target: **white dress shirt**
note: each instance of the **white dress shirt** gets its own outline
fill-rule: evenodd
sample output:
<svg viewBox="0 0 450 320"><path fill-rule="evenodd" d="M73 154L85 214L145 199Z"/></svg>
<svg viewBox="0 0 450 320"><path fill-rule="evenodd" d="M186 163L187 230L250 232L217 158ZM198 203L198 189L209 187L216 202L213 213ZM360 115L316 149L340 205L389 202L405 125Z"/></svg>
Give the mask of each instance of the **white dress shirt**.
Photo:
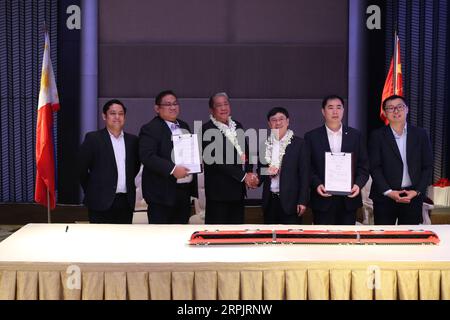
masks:
<svg viewBox="0 0 450 320"><path fill-rule="evenodd" d="M405 126L401 135L399 135L391 128L392 131L400 153L403 164L403 168L402 181L401 187L403 188L412 186L412 182L408 172L407 155L407 125L405 122Z"/></svg>
<svg viewBox="0 0 450 320"><path fill-rule="evenodd" d="M401 135L397 134L395 130L391 128L393 134L402 159L403 167L402 179L401 188L404 188L412 186L412 182L408 171L407 156L407 123L405 123L405 126ZM393 190L391 189L390 189L386 191L385 190L384 195L386 195Z"/></svg>
<svg viewBox="0 0 450 320"><path fill-rule="evenodd" d="M330 129L325 125L327 133L329 143L331 152L334 153L339 153L341 152L342 140L342 133L343 131L342 127L342 123L339 130L335 132Z"/></svg>
<svg viewBox="0 0 450 320"><path fill-rule="evenodd" d="M179 135L183 134L182 130L178 122L174 123L175 122L165 121L167 125L171 131L172 132L172 136ZM185 177L186 178L177 179L177 183L179 184L186 183L190 183L193 179L193 178L192 174L190 174ZM175 169L176 165L175 165L172 170L170 174L172 175Z"/></svg>
<svg viewBox="0 0 450 320"><path fill-rule="evenodd" d="M278 163L279 159L280 149L280 141L276 139L273 139L272 152L272 156L271 163ZM280 191L280 170L276 176L271 176L271 183L270 188L271 192L275 193L279 193ZM280 163L280 168L278 169L281 169L281 165Z"/></svg>
<svg viewBox="0 0 450 320"><path fill-rule="evenodd" d="M126 152L124 139L124 135L123 130L117 139L112 133L108 131L109 133L113 148L117 169L117 184L116 193L127 193L126 180Z"/></svg>

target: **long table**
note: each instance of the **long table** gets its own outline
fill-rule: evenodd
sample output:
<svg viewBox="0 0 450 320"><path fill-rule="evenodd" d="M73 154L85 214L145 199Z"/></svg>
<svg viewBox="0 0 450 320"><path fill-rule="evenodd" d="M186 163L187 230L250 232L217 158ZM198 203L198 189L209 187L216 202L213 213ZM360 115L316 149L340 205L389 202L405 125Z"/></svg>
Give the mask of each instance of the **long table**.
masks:
<svg viewBox="0 0 450 320"><path fill-rule="evenodd" d="M198 299L253 300L302 299L450 299L450 225L404 226L301 226L265 225L126 225L65 224L28 224L0 243L0 299L181 299L185 300ZM327 230L416 229L427 229L437 233L441 241L439 245L251 245L189 246L188 241L192 233L199 230L217 230L255 229L265 230L290 228Z"/></svg>

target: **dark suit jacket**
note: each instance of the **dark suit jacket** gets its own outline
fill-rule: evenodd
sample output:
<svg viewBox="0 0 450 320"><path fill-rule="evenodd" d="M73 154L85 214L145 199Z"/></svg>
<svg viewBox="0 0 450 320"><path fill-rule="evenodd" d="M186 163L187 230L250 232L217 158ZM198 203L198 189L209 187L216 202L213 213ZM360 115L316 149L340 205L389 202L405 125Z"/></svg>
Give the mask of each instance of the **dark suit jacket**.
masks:
<svg viewBox="0 0 450 320"><path fill-rule="evenodd" d="M163 119L157 116L141 128L139 135L139 153L140 159L144 166L142 177L142 186L143 196L147 203L155 203L170 206L174 206L176 202L176 193L177 179L171 173L175 165L172 159L173 142L172 141L172 132ZM197 182L197 175L193 174L193 179L189 186L191 192L191 196L198 197ZM190 132L188 124L181 120L177 119L181 129Z"/></svg>
<svg viewBox="0 0 450 320"><path fill-rule="evenodd" d="M308 148L304 140L296 136L294 136L291 142L287 147L283 157L280 175L280 199L282 207L285 213L290 214L297 214L297 205L301 204L306 206L309 198L309 191L310 171L309 166L310 156ZM263 209L267 211L271 194L270 188L271 182L270 176L260 174L262 168L266 168L269 166L260 164L258 167L258 173L260 181L263 185L263 193L262 195ZM265 157L265 149L261 149L260 159Z"/></svg>
<svg viewBox="0 0 450 320"><path fill-rule="evenodd" d="M331 197L323 197L318 194L316 190L320 184L324 184L325 170L325 152L331 152L325 125L324 125L305 134L305 139L310 149L311 155L311 200L310 205L313 210L325 211L329 209L332 203ZM341 152L353 153L353 184L358 185L362 189L368 180L369 174L369 166L367 153L365 145L359 131L351 127L343 126L343 130ZM354 210L362 206L362 199L360 193L356 198L349 198L344 195L346 210Z"/></svg>
<svg viewBox="0 0 450 320"><path fill-rule="evenodd" d="M403 173L403 164L400 153L390 126L386 126L376 130L372 133L369 145L370 165L370 171L373 181L370 194L370 198L375 201L383 201L389 199L382 194L389 189L396 190L401 190L401 185ZM424 195L428 186L431 182L432 172L432 152L430 142L425 130L408 124L407 127L407 160L408 170L414 189L419 191Z"/></svg>
<svg viewBox="0 0 450 320"><path fill-rule="evenodd" d="M100 211L108 210L111 206L114 200L117 186L117 166L115 158L114 151L109 133L106 128L101 130L87 133L83 142L80 148L79 157L79 170L80 182L85 194L84 204L91 210ZM124 136L126 155L126 184L128 201L130 206L134 211L136 194L136 189L134 180L140 168L138 157L138 137L124 132Z"/></svg>
<svg viewBox="0 0 450 320"><path fill-rule="evenodd" d="M241 146L247 157L244 167L240 161L238 164L238 154L235 148L229 141L210 120L202 126L203 146L203 154L207 156L211 153L219 161L211 163L208 159L204 159L204 167L205 195L207 200L220 201L226 202L243 200L246 194L246 188L245 183L240 181L244 178L246 172L252 172L253 166L249 164L248 157L248 146L245 142L245 149ZM210 129L216 130L220 135L221 142L217 143L217 146L222 146L222 149L215 148L210 152L215 142L214 135L211 141L205 141L205 132ZM234 163L227 164L226 157L226 150L233 150L233 155ZM236 122L236 129L244 129L238 121L232 120Z"/></svg>

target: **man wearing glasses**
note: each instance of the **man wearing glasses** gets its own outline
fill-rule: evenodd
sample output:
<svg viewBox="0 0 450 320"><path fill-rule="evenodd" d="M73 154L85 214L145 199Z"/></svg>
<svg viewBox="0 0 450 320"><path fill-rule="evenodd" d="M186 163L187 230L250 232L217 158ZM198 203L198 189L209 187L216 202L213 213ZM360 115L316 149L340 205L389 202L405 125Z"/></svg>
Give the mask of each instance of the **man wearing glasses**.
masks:
<svg viewBox="0 0 450 320"><path fill-rule="evenodd" d="M390 124L377 130L372 133L369 144L370 166L370 172L373 179L370 196L374 203L374 224L385 225L404 224L420 224L422 220L422 205L425 192L431 180L432 170L432 152L429 139L424 129L407 124L406 119L408 112L408 107L403 97L394 94L383 101L383 110Z"/></svg>
<svg viewBox="0 0 450 320"><path fill-rule="evenodd" d="M295 135L293 131L289 129L289 113L285 108L279 107L275 107L268 112L267 116L268 124L270 129L270 134L260 155L260 164L258 167L258 171L263 187L263 192L262 197L264 216L264 223L269 224L300 224L302 220L301 216L305 213L308 200L309 190L309 164L310 158L308 148L304 140Z"/></svg>
<svg viewBox="0 0 450 320"><path fill-rule="evenodd" d="M187 123L178 119L180 108L177 97L173 91L168 90L159 93L155 99L154 109L157 115L148 123L141 128L139 135L139 153L140 159L144 166L142 177L142 186L143 196L148 205L147 212L149 223L156 224L184 224L188 223L191 211L190 196L197 197L197 182L196 175L192 175L186 167L175 165L172 156L173 147L172 136L191 132Z"/></svg>

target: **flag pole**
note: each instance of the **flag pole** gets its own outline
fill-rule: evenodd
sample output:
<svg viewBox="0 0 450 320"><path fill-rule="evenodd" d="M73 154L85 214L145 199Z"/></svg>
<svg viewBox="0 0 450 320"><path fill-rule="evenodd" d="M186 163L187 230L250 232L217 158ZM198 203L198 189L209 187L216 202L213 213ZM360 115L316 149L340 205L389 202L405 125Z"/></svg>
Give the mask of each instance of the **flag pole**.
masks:
<svg viewBox="0 0 450 320"><path fill-rule="evenodd" d="M393 69L393 83L394 95L397 95L397 72L398 72L397 68L398 60L397 36L397 27L396 25L394 32L394 50Z"/></svg>
<svg viewBox="0 0 450 320"><path fill-rule="evenodd" d="M42 27L42 31L45 33L49 32L48 31L48 28L45 20Z"/></svg>
<svg viewBox="0 0 450 320"><path fill-rule="evenodd" d="M51 217L50 200L50 194L48 186L47 185L46 191L47 189L47 220L50 225L51 222ZM48 32L48 28L45 20L44 19L43 30L46 35Z"/></svg>
<svg viewBox="0 0 450 320"><path fill-rule="evenodd" d="M50 198L49 189L47 186L46 190L47 188L47 212L48 222L50 225L51 221L51 217L50 202Z"/></svg>
<svg viewBox="0 0 450 320"><path fill-rule="evenodd" d="M40 204L47 207L47 221L51 224L51 211L55 204L55 169L54 156L55 158L52 130L54 126L53 121L53 113L59 110L60 106L50 55L50 41L48 31L45 30L45 43L42 63L41 86L39 94L37 126L36 131L36 178L35 201ZM44 29L47 28L44 22Z"/></svg>

